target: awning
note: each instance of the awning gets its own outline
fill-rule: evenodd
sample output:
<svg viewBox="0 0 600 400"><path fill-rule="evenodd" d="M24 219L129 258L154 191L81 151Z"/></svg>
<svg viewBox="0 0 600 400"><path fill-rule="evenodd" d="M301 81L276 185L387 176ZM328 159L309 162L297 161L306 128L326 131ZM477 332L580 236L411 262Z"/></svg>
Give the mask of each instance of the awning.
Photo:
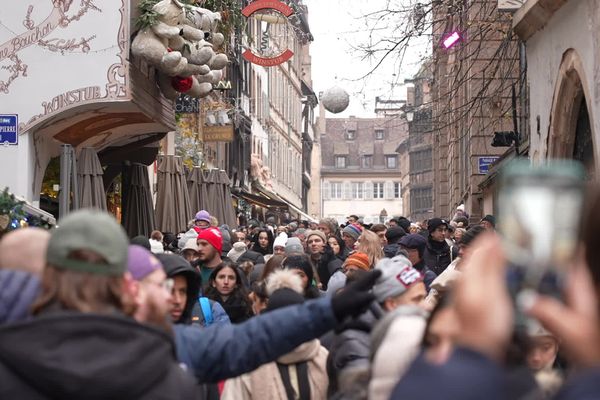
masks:
<svg viewBox="0 0 600 400"><path fill-rule="evenodd" d="M266 208L273 208L286 209L288 208L288 204L282 201L270 198L266 196L259 195L250 193L246 191L241 191L235 194L248 202L248 203L260 206Z"/></svg>
<svg viewBox="0 0 600 400"><path fill-rule="evenodd" d="M304 219L309 221L310 222L319 222L316 219L303 212L303 211L294 206L290 204L289 206L292 211L300 215Z"/></svg>

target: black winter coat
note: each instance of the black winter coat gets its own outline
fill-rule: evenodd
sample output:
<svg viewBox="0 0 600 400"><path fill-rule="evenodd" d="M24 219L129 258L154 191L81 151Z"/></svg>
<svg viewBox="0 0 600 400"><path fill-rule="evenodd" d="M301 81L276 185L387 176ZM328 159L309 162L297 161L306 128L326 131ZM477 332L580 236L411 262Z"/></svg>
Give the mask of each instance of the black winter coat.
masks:
<svg viewBox="0 0 600 400"><path fill-rule="evenodd" d="M201 398L193 378L181 369L176 360L173 341L165 332L140 324L125 316L86 314L62 311L34 318L28 322L8 325L0 327L0 399L26 399L31 400L54 399L142 399L146 400L171 398L192 399Z"/></svg>
<svg viewBox="0 0 600 400"><path fill-rule="evenodd" d="M240 323L245 321L253 316L252 309L249 300L245 300L239 292L235 292L224 301L219 294L211 291L207 296L208 298L217 302L221 305L229 317L231 323Z"/></svg>
<svg viewBox="0 0 600 400"><path fill-rule="evenodd" d="M452 260L450 248L446 242L437 242L429 238L423 255L423 260L426 266L438 276L445 270Z"/></svg>
<svg viewBox="0 0 600 400"><path fill-rule="evenodd" d="M329 385L328 396L331 396L337 392L338 388L338 378L340 374L345 368L358 366L362 363L368 364L371 353L371 331L384 313L381 307L374 301L368 310L363 314L357 318L342 325L335 330L336 334L332 341L327 360L327 371L329 378Z"/></svg>
<svg viewBox="0 0 600 400"><path fill-rule="evenodd" d="M341 258L337 257L333 254L333 250L327 245L324 252L321 257L317 263L315 263L315 268L318 274L320 281L322 285L321 290L327 290L327 285L331 277L335 271L342 268L343 262Z"/></svg>

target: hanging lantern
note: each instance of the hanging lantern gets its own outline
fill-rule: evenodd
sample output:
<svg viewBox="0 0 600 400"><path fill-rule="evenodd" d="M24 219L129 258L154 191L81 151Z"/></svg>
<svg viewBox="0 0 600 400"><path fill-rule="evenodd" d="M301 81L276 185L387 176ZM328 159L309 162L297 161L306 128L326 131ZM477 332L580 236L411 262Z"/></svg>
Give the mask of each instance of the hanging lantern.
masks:
<svg viewBox="0 0 600 400"><path fill-rule="evenodd" d="M192 88L193 82L193 78L191 77L184 77L176 76L171 79L171 84L173 88L177 91L181 93L184 93L188 91Z"/></svg>
<svg viewBox="0 0 600 400"><path fill-rule="evenodd" d="M336 86L331 88L324 92L321 99L326 110L332 113L336 114L344 111L348 107L350 99L348 93L343 89Z"/></svg>

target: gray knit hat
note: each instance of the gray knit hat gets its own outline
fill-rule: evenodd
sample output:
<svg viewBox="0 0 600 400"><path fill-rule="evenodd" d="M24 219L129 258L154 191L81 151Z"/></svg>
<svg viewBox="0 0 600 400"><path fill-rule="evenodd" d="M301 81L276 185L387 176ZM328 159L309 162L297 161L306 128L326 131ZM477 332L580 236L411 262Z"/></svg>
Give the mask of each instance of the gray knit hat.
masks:
<svg viewBox="0 0 600 400"><path fill-rule="evenodd" d="M285 252L286 256L288 256L292 254L300 253L304 253L304 249L301 242L299 238L295 237L290 237L287 241L285 248Z"/></svg>
<svg viewBox="0 0 600 400"><path fill-rule="evenodd" d="M353 238L356 241L362 232L362 229L360 225L356 224L348 224L343 230L342 232L347 234Z"/></svg>
<svg viewBox="0 0 600 400"><path fill-rule="evenodd" d="M377 263L376 268L381 270L382 274L377 280L373 288L373 292L378 302L381 303L387 298L400 296L414 284L423 280L423 277L420 272L413 268L411 263L404 255L398 255L393 258L383 258Z"/></svg>

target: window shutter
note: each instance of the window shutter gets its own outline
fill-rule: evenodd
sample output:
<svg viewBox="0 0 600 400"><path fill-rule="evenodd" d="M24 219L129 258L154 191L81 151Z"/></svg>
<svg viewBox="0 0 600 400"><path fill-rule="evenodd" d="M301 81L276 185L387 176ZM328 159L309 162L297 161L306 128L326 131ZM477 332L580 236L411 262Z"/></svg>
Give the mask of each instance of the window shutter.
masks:
<svg viewBox="0 0 600 400"><path fill-rule="evenodd" d="M385 181L384 188L384 198L387 199L393 199L394 197L394 191L393 182L389 181Z"/></svg>
<svg viewBox="0 0 600 400"><path fill-rule="evenodd" d="M343 184L343 199L348 199L346 200L352 199L351 184L350 182L346 181L344 181Z"/></svg>
<svg viewBox="0 0 600 400"><path fill-rule="evenodd" d="M322 186L322 196L323 200L329 200L330 198L330 182L326 181L323 181Z"/></svg>
<svg viewBox="0 0 600 400"><path fill-rule="evenodd" d="M373 198L373 189L374 191L373 182L371 181L366 181L364 184L364 198L367 200L372 200Z"/></svg>

